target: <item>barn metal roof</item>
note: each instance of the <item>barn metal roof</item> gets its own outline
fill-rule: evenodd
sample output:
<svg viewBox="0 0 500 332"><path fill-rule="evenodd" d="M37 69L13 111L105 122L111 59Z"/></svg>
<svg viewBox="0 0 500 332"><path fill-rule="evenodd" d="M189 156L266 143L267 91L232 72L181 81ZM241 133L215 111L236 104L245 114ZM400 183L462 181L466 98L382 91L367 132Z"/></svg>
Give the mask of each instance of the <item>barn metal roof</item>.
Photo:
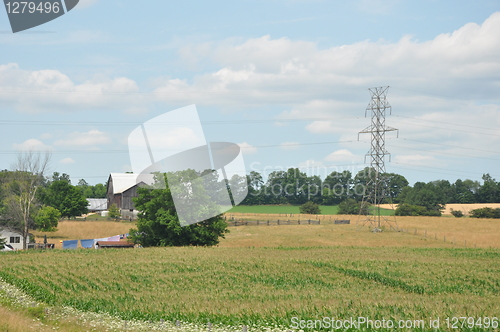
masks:
<svg viewBox="0 0 500 332"><path fill-rule="evenodd" d="M88 204L88 210L91 211L103 211L107 210L107 199L105 198L87 198Z"/></svg>
<svg viewBox="0 0 500 332"><path fill-rule="evenodd" d="M110 173L110 178L112 179L113 189L113 194L118 194L123 192L129 189L137 184L137 176L141 175L139 182L148 182L145 184L151 185L155 183L154 176L153 174L139 174L117 173Z"/></svg>

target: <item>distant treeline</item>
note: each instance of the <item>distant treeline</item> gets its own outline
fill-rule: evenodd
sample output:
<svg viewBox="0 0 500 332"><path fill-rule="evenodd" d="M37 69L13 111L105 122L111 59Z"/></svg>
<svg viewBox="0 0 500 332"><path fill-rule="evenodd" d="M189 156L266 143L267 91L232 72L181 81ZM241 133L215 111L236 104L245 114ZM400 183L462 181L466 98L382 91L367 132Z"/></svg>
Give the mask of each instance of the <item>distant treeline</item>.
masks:
<svg viewBox="0 0 500 332"><path fill-rule="evenodd" d="M370 181L374 179L375 173L371 168L367 167L354 176L350 171L332 172L323 180L318 176L310 176L296 168L290 168L285 171L276 171L269 174L268 179L264 182L262 175L254 170L247 177L249 195L241 204L245 205L288 204L298 205L310 201L323 205L336 205L347 200L361 201L365 193L370 190ZM392 173L382 173L381 178L385 179L385 189L388 198L385 203L391 203L400 204L399 215L440 215L444 205L450 203L500 203L500 184L488 174L482 175L483 183L467 179L463 180L459 179L452 183L446 180L437 180L426 183L417 181L412 187L403 175ZM229 183L242 182L234 178Z"/></svg>

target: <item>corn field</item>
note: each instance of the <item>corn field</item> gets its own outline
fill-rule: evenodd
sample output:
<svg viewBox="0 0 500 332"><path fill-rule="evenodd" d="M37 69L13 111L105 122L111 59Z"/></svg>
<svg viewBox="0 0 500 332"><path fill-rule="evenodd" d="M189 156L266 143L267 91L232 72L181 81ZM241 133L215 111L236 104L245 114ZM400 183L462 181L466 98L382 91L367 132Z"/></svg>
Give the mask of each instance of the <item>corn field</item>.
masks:
<svg viewBox="0 0 500 332"><path fill-rule="evenodd" d="M326 247L231 248L208 248L186 247L116 250L87 250L8 253L0 256L0 277L5 281L18 287L36 300L55 306L68 306L84 311L110 314L126 320L169 321L222 324L234 326L289 326L293 317L310 320L331 317L346 319L350 317L370 317L374 319L420 319L456 317L498 317L500 312L499 296L500 290L500 249L394 248Z"/></svg>

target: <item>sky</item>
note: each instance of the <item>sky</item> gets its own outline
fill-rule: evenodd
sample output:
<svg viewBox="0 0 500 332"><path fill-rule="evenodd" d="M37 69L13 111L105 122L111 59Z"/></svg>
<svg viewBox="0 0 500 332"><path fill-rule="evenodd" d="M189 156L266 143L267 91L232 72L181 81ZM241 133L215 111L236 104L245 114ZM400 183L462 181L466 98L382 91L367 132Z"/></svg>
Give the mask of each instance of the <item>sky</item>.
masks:
<svg viewBox="0 0 500 332"><path fill-rule="evenodd" d="M500 182L500 0L465 1L355 0L351 1L299 0L165 1L81 0L75 9L50 22L22 32L12 33L6 11L0 8L0 169L11 169L17 154L28 149L52 152L50 172L68 173L74 185L82 178L91 184L105 183L110 173L132 171L127 138L135 128L157 116L190 105L196 105L206 141L234 142L241 146L246 172L259 171L265 176L273 171L297 166L308 174L324 177L333 171L349 170L354 174L370 164L365 155L370 148L370 134L357 134L370 125L370 113L364 114L371 97L369 88L389 86L387 98L393 110L386 117L386 125L400 130L386 134L386 171L404 175L412 184L418 181L469 179L480 181L483 174L489 173Z"/></svg>

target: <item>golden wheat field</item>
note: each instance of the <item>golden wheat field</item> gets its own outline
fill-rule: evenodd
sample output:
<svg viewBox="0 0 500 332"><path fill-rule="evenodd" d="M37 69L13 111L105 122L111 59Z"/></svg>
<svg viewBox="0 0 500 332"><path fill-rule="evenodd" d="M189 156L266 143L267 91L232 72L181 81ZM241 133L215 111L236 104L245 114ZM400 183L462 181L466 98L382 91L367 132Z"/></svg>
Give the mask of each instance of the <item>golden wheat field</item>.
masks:
<svg viewBox="0 0 500 332"><path fill-rule="evenodd" d="M483 203L465 204L461 204L456 203L452 204L447 204L445 205L445 209L443 211L443 215L451 215L451 211L453 210L457 211L461 211L465 214L463 215L467 215L469 214L471 210L487 207L494 208L500 208L500 203ZM381 204L381 207L385 209L393 209L397 207L397 205L383 204Z"/></svg>
<svg viewBox="0 0 500 332"><path fill-rule="evenodd" d="M388 217L392 225L397 225L398 232L384 232L376 234L370 233L368 226L360 227L363 222L358 216L338 215L332 216L323 215L319 216L302 216L303 220L311 219L320 220L320 224L289 224L277 225L276 221L271 227L264 224L256 225L254 221L245 226L229 226L230 232L220 243L219 247L266 247L289 246L387 246L402 247L406 246L417 247L461 247L496 248L500 247L500 220L489 219L439 217L397 217L394 224L394 218ZM86 239L106 237L129 232L136 224L128 222L114 222L64 221L59 223L58 230L52 233L34 232L37 242L43 242L43 236L47 233L48 243L54 243L57 248L62 248L61 240ZM287 217L282 214L257 216L253 214L232 214L235 219L253 221L257 219L268 220L296 220L297 216ZM349 219L352 224L344 225L334 225L334 219Z"/></svg>

